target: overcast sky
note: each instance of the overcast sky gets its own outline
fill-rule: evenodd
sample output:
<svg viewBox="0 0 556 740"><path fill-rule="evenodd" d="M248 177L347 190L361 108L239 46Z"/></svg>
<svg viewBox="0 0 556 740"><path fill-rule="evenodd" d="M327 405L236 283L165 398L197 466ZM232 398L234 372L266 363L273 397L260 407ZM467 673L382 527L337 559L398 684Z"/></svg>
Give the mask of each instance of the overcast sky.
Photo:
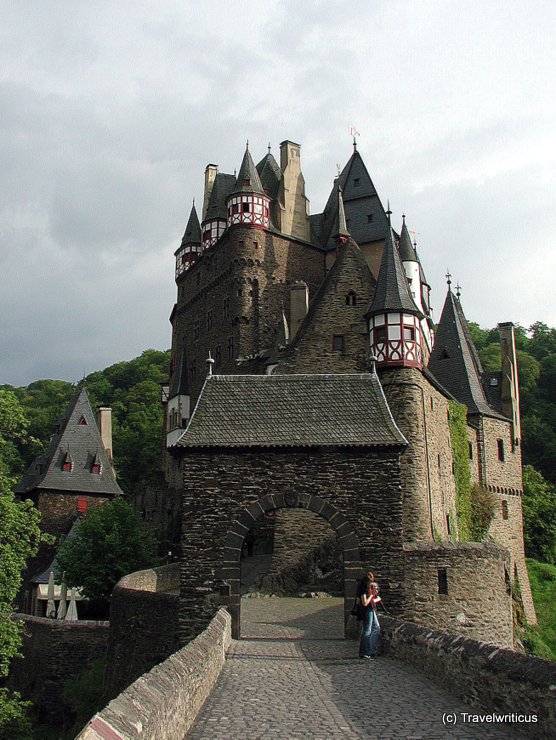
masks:
<svg viewBox="0 0 556 740"><path fill-rule="evenodd" d="M555 1L429 0L346 2L339 0L118 1L0 0L0 383L23 385L40 378L80 379L83 375L151 348L170 347L169 316L175 297L173 254L181 239L194 196L201 205L204 167L211 161L228 173L239 167L247 138L256 161L263 156L270 141L278 158L280 141L289 139L302 144L302 164L312 213L321 212L337 170L352 154L349 123L360 131L359 148L383 203L390 199L395 228L404 212L417 240L438 321L445 295L447 267L462 287L462 303L468 318L487 328L507 319L527 326L538 320L556 327L556 253Z"/></svg>

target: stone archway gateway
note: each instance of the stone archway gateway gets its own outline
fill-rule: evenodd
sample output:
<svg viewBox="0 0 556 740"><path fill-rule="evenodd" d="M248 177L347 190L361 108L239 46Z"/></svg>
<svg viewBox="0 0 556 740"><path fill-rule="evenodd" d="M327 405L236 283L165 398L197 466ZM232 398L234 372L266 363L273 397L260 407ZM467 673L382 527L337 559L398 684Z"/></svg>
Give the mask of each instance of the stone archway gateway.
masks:
<svg viewBox="0 0 556 740"><path fill-rule="evenodd" d="M318 496L291 491L284 494L269 494L256 501L243 511L230 528L225 541L226 560L222 564L223 585L222 590L223 594L229 589L227 607L232 617L232 636L238 640L241 635L241 556L244 539L250 529L268 512L283 509L303 509L316 513L329 523L338 540L343 558L344 629L345 637L352 636L349 629L349 612L353 604L353 596L357 579L361 577L362 569L358 541L350 521L334 506Z"/></svg>
<svg viewBox="0 0 556 740"><path fill-rule="evenodd" d="M342 546L344 561L344 593L346 612L350 608L362 567L371 567L380 575L383 597L393 615L403 612L403 538L400 454L407 444L389 413L378 379L374 374L353 375L209 376L188 426L173 453L180 458L184 474L180 601L180 641L184 644L201 632L220 606L227 606L233 617L235 637L240 634L240 556L246 532L267 512L276 509L306 509L327 520Z"/></svg>

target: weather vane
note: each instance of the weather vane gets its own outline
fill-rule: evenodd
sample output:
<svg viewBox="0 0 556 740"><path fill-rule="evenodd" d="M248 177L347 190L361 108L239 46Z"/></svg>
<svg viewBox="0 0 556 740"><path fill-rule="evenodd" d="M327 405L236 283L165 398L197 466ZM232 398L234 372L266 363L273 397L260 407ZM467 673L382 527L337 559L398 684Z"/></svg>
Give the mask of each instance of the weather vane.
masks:
<svg viewBox="0 0 556 740"><path fill-rule="evenodd" d="M357 147L357 144L356 137L361 135L360 134L357 130L353 124L350 124L349 129L348 127L349 135L353 137L353 145L355 151Z"/></svg>

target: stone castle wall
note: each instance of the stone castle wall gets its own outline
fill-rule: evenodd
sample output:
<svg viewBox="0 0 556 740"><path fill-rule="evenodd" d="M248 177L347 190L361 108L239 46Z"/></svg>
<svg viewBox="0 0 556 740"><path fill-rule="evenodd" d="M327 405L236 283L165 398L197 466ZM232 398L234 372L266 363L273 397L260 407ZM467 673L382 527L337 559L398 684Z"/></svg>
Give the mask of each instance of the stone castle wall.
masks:
<svg viewBox="0 0 556 740"><path fill-rule="evenodd" d="M110 614L110 634L107 650L107 667L105 677L105 695L110 699L122 691L140 676L178 650L178 620L179 598L177 592L179 585L179 563L129 574L121 579L113 590Z"/></svg>
<svg viewBox="0 0 556 740"><path fill-rule="evenodd" d="M57 725L63 715L71 716L71 710L66 704L63 697L63 690L65 682L76 677L90 666L91 661L105 657L109 635L109 623L90 621L67 622L20 614L15 617L24 623L23 641L21 651L23 657L14 659L10 666L10 687L20 692L23 697L32 701L39 721L45 720Z"/></svg>
<svg viewBox="0 0 556 740"><path fill-rule="evenodd" d="M251 357L263 350L272 348L283 309L289 315L289 286L302 278L313 294L324 278L324 260L320 250L285 237L251 228L234 227L216 246L208 250L178 279L178 298L173 331L174 356L185 343L190 373L192 404L196 400L207 373L206 362L209 350L216 360L215 373L253 372L248 362L239 367L236 359Z"/></svg>
<svg viewBox="0 0 556 740"><path fill-rule="evenodd" d="M509 553L500 547L485 543L408 543L404 545L405 567L406 619L440 631L463 635L509 648L513 647L513 627Z"/></svg>

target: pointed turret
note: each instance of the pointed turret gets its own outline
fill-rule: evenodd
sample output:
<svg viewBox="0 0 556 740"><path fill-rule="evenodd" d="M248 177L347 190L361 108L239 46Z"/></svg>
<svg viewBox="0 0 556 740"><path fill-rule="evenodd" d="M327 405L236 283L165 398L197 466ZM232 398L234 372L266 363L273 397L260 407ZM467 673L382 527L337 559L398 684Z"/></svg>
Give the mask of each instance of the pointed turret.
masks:
<svg viewBox="0 0 556 740"><path fill-rule="evenodd" d="M404 366L422 367L422 356L420 322L425 316L413 299L401 261L398 249L394 242L391 228L389 228L385 242L375 294L369 312L371 349L377 359L377 367Z"/></svg>
<svg viewBox="0 0 556 740"><path fill-rule="evenodd" d="M236 177L233 175L221 173L216 173L213 178L209 181L210 189L207 199L207 203L205 215L202 224L202 249L203 251L212 246L218 241L225 231L227 227L227 208L226 204L228 196L232 193L235 187ZM214 167L212 164L208 167Z"/></svg>
<svg viewBox="0 0 556 740"><path fill-rule="evenodd" d="M176 279L196 261L201 251L201 229L194 202L192 208L180 246L175 253L176 259Z"/></svg>
<svg viewBox="0 0 556 740"><path fill-rule="evenodd" d="M411 295L416 304L422 311L426 317L421 323L422 335L425 339L428 352L432 349L433 340L432 321L429 316L430 311L429 300L429 296L430 286L427 284L423 269L416 251L415 245L412 241L406 222L406 218L404 214L402 217L403 221L399 239L399 250L400 256L407 279Z"/></svg>
<svg viewBox="0 0 556 740"><path fill-rule="evenodd" d="M269 212L270 200L265 192L258 172L247 146L232 194L227 198L227 224L229 228L238 225L264 229L269 228L270 224Z"/></svg>
<svg viewBox="0 0 556 740"><path fill-rule="evenodd" d="M402 216L403 222L399 242L399 250L401 259L405 266L405 262L413 262L418 263L418 258L406 224L405 215Z"/></svg>
<svg viewBox="0 0 556 740"><path fill-rule="evenodd" d="M167 448L175 445L182 433L190 416L190 392L186 350L184 345L179 355L178 360L171 379L168 395L168 404L166 412L166 440Z"/></svg>
<svg viewBox="0 0 556 740"><path fill-rule="evenodd" d="M350 234L347 227L344 205L341 187L338 186L338 227L334 237L338 245L346 243L350 237Z"/></svg>
<svg viewBox="0 0 556 740"><path fill-rule="evenodd" d="M434 346L429 361L428 368L438 380L454 397L458 401L466 405L469 413L474 414L478 413L493 416L500 415L488 404L482 384L483 369L476 349L473 343L465 317L459 300L452 292L449 284L446 298L437 330Z"/></svg>

